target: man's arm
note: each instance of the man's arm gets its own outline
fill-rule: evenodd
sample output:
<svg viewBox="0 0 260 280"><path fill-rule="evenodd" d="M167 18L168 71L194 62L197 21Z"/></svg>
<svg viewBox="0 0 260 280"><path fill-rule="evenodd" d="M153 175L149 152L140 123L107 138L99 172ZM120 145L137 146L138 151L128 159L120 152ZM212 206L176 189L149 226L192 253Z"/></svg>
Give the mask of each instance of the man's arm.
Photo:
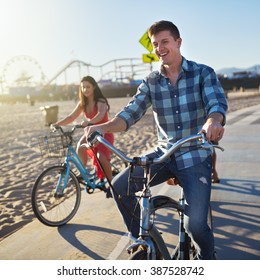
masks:
<svg viewBox="0 0 260 280"><path fill-rule="evenodd" d="M95 131L99 131L100 133L104 135L106 133L111 133L124 131L128 128L127 127L126 121L119 117L116 117L111 120L105 123L97 125L89 126L84 129L85 135L87 137L92 133Z"/></svg>

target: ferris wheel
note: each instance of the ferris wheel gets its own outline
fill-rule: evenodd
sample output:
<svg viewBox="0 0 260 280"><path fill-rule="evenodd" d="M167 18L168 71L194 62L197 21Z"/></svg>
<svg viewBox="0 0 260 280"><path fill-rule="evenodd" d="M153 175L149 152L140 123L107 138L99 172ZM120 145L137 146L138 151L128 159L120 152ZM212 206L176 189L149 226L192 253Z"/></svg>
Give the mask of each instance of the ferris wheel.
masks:
<svg viewBox="0 0 260 280"><path fill-rule="evenodd" d="M33 58L29 56L24 55L20 55L14 57L7 61L4 67L3 72L3 81L6 87L23 87L27 86L34 87L39 86L43 84L45 80L45 76L39 63Z"/></svg>

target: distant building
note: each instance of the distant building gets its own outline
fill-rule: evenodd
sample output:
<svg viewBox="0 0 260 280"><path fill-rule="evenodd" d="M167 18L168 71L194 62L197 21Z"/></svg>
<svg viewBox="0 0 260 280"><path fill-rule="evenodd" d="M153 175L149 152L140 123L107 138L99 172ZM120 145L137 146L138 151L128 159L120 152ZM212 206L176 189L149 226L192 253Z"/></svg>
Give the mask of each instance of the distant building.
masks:
<svg viewBox="0 0 260 280"><path fill-rule="evenodd" d="M233 73L233 77L231 78L236 79L252 78L260 77L258 76L260 76L257 72L253 71L238 71L240 72L235 72Z"/></svg>
<svg viewBox="0 0 260 280"><path fill-rule="evenodd" d="M238 79L245 78L249 78L251 76L252 72L248 71L241 71L237 72L234 72L233 74L233 78Z"/></svg>

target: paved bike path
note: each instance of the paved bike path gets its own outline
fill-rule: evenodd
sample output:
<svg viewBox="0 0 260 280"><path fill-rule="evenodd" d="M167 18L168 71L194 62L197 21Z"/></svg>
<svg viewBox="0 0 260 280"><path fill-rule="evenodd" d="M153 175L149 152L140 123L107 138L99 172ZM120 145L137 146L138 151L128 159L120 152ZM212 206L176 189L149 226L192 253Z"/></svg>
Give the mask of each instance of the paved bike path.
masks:
<svg viewBox="0 0 260 280"><path fill-rule="evenodd" d="M225 148L225 152L217 151L217 168L220 178L220 183L214 185L212 199L213 203L216 245L218 253L219 259L241 259L245 260L256 259L260 259L260 194L260 105L250 107L228 114L224 140L220 144Z"/></svg>
<svg viewBox="0 0 260 280"><path fill-rule="evenodd" d="M259 211L260 201L259 195L260 190L260 105L233 112L228 114L225 137L220 144L225 148L225 152L217 151L217 168L221 182L213 186L212 201L214 220L214 228L217 250L219 259L260 259L259 227L260 221L260 215ZM21 260L35 259L39 260L80 259L127 259L125 248L129 243L121 217L116 208L112 199L106 199L104 193L99 192L89 195L83 192L81 205L77 214L69 224L59 228L52 228L43 225L36 219L0 242L0 259ZM163 184L155 188L157 192L172 193L177 200L179 190L175 187L167 186ZM171 232L171 221L168 215L161 214L161 227ZM169 243L175 238L174 233L169 233L165 236Z"/></svg>

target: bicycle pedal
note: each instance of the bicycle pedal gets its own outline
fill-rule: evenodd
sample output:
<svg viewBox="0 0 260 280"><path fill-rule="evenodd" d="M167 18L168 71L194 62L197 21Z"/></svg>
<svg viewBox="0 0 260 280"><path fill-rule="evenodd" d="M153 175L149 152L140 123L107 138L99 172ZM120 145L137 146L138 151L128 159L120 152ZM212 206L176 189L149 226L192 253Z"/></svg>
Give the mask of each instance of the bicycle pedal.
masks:
<svg viewBox="0 0 260 280"><path fill-rule="evenodd" d="M90 187L87 187L86 190L88 194L93 194L94 193L94 189Z"/></svg>

